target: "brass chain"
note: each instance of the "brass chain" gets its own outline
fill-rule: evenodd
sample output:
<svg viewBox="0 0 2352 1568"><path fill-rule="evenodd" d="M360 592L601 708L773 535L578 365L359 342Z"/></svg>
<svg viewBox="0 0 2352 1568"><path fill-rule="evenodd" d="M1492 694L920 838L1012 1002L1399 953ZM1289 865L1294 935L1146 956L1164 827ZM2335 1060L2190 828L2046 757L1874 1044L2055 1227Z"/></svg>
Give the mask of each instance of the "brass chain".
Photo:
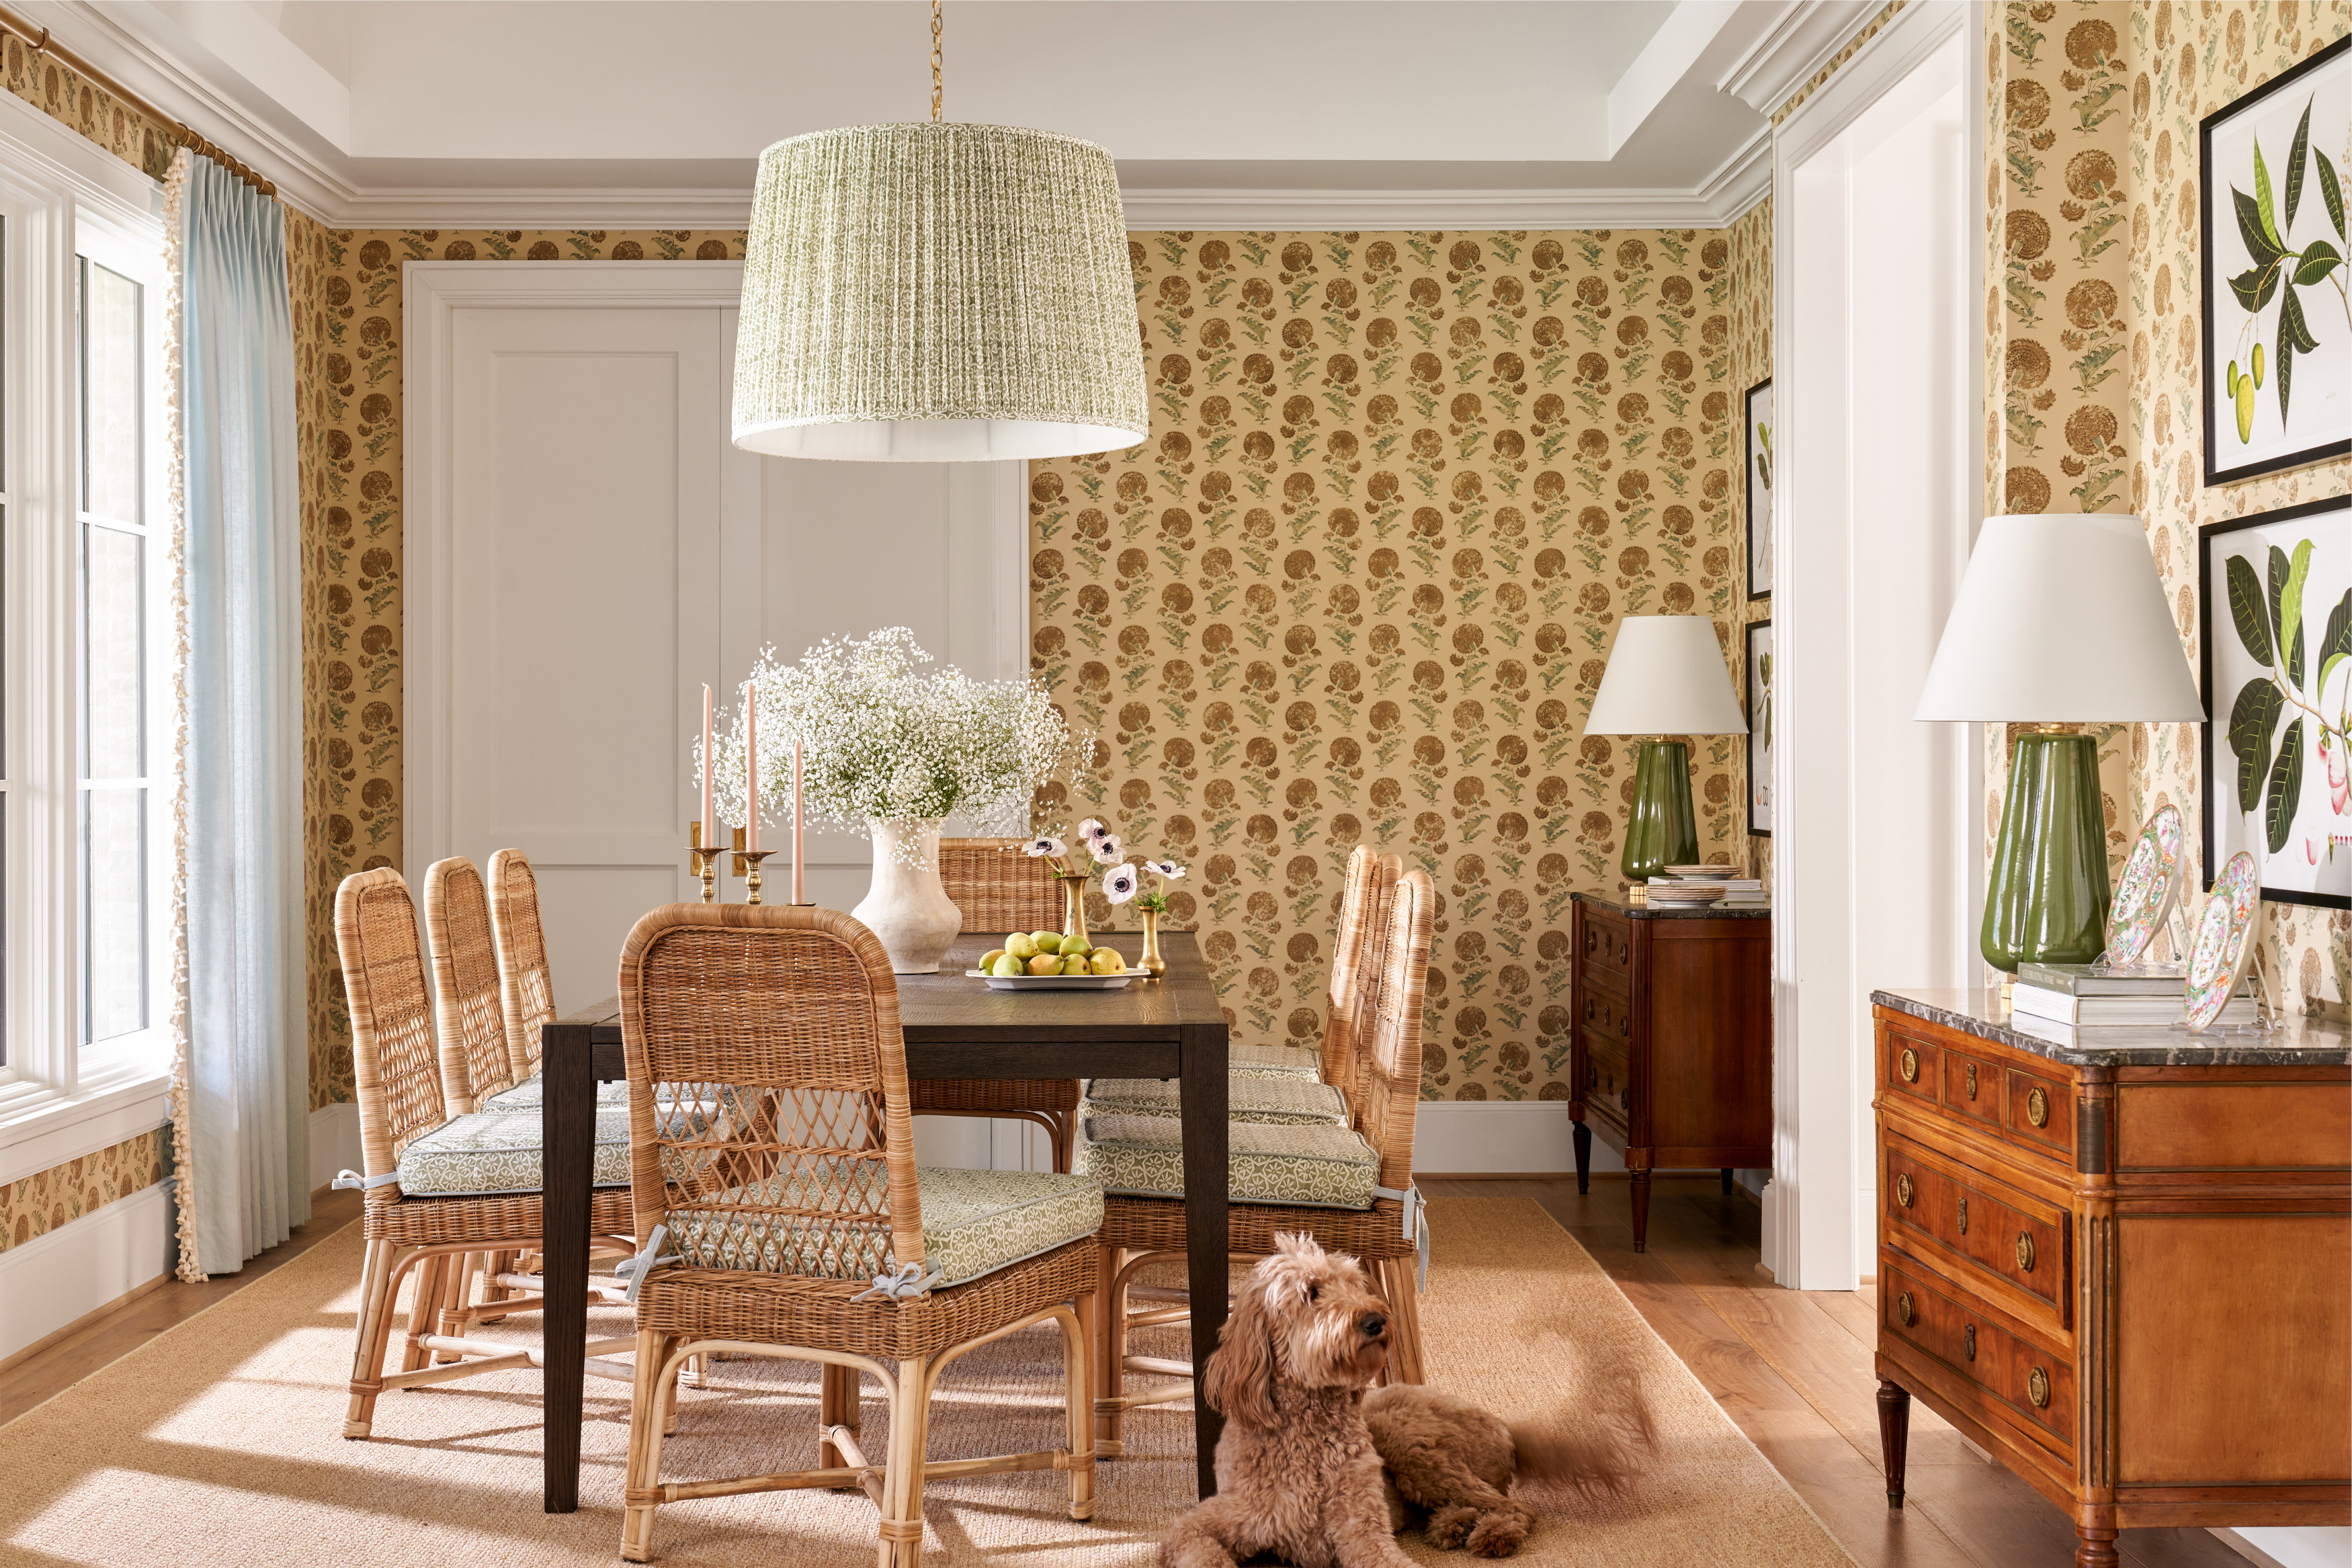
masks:
<svg viewBox="0 0 2352 1568"><path fill-rule="evenodd" d="M943 98L942 60L942 0L931 0L931 73L932 78L931 120L934 124L941 120Z"/></svg>

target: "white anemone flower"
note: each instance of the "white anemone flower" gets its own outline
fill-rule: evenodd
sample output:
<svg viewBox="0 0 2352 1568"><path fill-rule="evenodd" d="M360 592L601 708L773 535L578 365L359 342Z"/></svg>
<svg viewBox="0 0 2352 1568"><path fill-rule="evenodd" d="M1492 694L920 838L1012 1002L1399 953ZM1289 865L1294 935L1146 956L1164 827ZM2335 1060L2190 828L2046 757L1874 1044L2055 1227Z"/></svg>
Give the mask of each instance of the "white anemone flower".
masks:
<svg viewBox="0 0 2352 1568"><path fill-rule="evenodd" d="M1144 861L1143 868L1160 879L1171 881L1183 877L1187 869L1171 860Z"/></svg>
<svg viewBox="0 0 2352 1568"><path fill-rule="evenodd" d="M1090 844L1092 856L1097 863L1108 865L1117 863L1124 859L1123 844L1117 835L1105 832Z"/></svg>
<svg viewBox="0 0 2352 1568"><path fill-rule="evenodd" d="M1102 884L1105 896L1114 905L1122 904L1134 898L1139 890L1140 881L1135 867L1121 862L1104 874Z"/></svg>
<svg viewBox="0 0 2352 1568"><path fill-rule="evenodd" d="M1031 857L1059 857L1066 852L1066 847L1063 841L1051 835L1040 835L1024 846L1024 853Z"/></svg>
<svg viewBox="0 0 2352 1568"><path fill-rule="evenodd" d="M1090 849L1097 847L1112 836L1104 822L1099 819L1091 817L1083 821L1078 826L1076 831L1079 837Z"/></svg>

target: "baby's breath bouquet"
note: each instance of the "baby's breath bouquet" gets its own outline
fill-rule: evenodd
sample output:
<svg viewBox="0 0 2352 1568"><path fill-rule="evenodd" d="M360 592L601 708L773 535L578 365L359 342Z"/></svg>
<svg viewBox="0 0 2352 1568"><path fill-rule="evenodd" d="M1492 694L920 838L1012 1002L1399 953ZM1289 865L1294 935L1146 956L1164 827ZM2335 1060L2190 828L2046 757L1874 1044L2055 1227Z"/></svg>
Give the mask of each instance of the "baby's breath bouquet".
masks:
<svg viewBox="0 0 2352 1568"><path fill-rule="evenodd" d="M951 815L982 817L1018 807L1024 815L1034 789L1091 750L1091 737L1075 737L1041 682L976 682L951 665L929 671L932 659L903 626L884 628L864 638L828 638L791 664L764 650L747 684L757 703L762 821L789 814L792 799L792 745L802 743L804 802L810 815L853 829L934 823ZM743 779L743 727L740 716L719 750L719 778ZM892 835L898 852L920 863L919 834Z"/></svg>

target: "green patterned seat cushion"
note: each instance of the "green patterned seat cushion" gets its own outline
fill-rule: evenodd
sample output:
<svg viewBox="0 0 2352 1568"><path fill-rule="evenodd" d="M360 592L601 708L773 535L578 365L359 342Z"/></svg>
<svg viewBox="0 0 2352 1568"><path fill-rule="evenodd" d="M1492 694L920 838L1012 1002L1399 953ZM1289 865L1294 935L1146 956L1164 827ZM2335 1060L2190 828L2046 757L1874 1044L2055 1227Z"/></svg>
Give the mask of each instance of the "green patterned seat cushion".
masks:
<svg viewBox="0 0 2352 1568"><path fill-rule="evenodd" d="M416 1197L478 1196L540 1192L541 1188L542 1116L538 1107L480 1111L454 1119L412 1141L402 1153L397 1168L403 1193ZM629 1125L626 1106L598 1110L592 1170L593 1185L603 1187L629 1186Z"/></svg>
<svg viewBox="0 0 2352 1568"><path fill-rule="evenodd" d="M1235 1076L1299 1076L1320 1080L1320 1057L1317 1050L1260 1045L1236 1045L1229 1050L1229 1071Z"/></svg>
<svg viewBox="0 0 2352 1568"><path fill-rule="evenodd" d="M1278 1204L1362 1210L1371 1208L1379 1176L1379 1156L1360 1134L1343 1125L1233 1123L1229 1127L1229 1196L1233 1202ZM1181 1122L1166 1117L1098 1114L1083 1118L1073 1169L1099 1182L1105 1192L1177 1198L1183 1196Z"/></svg>
<svg viewBox="0 0 2352 1568"><path fill-rule="evenodd" d="M1344 1124L1350 1119L1340 1092L1320 1082L1288 1074L1260 1076L1231 1075L1228 1083L1228 1115L1233 1122ZM1097 1079L1087 1082L1080 1114L1105 1113L1174 1117L1180 1115L1181 1088L1179 1080L1142 1079Z"/></svg>
<svg viewBox="0 0 2352 1568"><path fill-rule="evenodd" d="M1103 1221L1102 1189L1094 1182L1076 1176L922 1166L917 1170L927 1263L947 1285L964 1283L1096 1233ZM667 1213L668 1245L688 1265L864 1281L897 1271L898 1265L887 1231L876 1231L845 1253L842 1231L814 1227L803 1217L683 1207ZM835 1180L835 1167L823 1166L730 1189L719 1201L730 1204L772 1204L802 1208L824 1207L823 1190Z"/></svg>
<svg viewBox="0 0 2352 1568"><path fill-rule="evenodd" d="M537 1109L543 1104L543 1080L541 1074L535 1073L520 1082L484 1099L479 1107L484 1110ZM628 1087L625 1079L596 1083L597 1101L600 1107L627 1105Z"/></svg>

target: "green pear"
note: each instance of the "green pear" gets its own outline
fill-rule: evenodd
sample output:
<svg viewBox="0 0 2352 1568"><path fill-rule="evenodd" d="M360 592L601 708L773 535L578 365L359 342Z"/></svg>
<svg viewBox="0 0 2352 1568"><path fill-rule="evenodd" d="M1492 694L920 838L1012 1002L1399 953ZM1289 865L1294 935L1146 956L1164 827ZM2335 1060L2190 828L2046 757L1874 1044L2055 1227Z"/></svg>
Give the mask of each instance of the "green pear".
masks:
<svg viewBox="0 0 2352 1568"><path fill-rule="evenodd" d="M1015 957L1024 960L1036 955L1038 949L1033 937L1027 934L1014 933L1007 937L1004 952Z"/></svg>
<svg viewBox="0 0 2352 1568"><path fill-rule="evenodd" d="M1084 976L1090 973L1087 959L1082 956L1072 955L1064 956L1061 961L1061 973L1066 976Z"/></svg>
<svg viewBox="0 0 2352 1568"><path fill-rule="evenodd" d="M1064 939L1060 950L1066 956L1076 955L1082 956L1091 951L1094 945L1085 936L1071 936Z"/></svg>
<svg viewBox="0 0 2352 1568"><path fill-rule="evenodd" d="M1028 971L1026 962L1022 958L1008 952L999 956L989 971L1001 977L1012 977L1025 975Z"/></svg>
<svg viewBox="0 0 2352 1568"><path fill-rule="evenodd" d="M1114 975L1124 973L1127 967L1123 956L1117 949L1107 947L1098 947L1094 949L1090 956L1093 972L1097 975Z"/></svg>
<svg viewBox="0 0 2352 1568"><path fill-rule="evenodd" d="M1027 967L1031 975L1039 977L1060 974L1062 960L1055 955L1040 953L1029 959Z"/></svg>
<svg viewBox="0 0 2352 1568"><path fill-rule="evenodd" d="M1006 956L1006 949L999 947L985 953L980 959L975 967L983 973L993 973L998 959Z"/></svg>
<svg viewBox="0 0 2352 1568"><path fill-rule="evenodd" d="M1047 954L1058 954L1064 949L1065 939L1061 934L1046 930L1040 930L1031 934L1030 939L1034 945L1036 951Z"/></svg>

